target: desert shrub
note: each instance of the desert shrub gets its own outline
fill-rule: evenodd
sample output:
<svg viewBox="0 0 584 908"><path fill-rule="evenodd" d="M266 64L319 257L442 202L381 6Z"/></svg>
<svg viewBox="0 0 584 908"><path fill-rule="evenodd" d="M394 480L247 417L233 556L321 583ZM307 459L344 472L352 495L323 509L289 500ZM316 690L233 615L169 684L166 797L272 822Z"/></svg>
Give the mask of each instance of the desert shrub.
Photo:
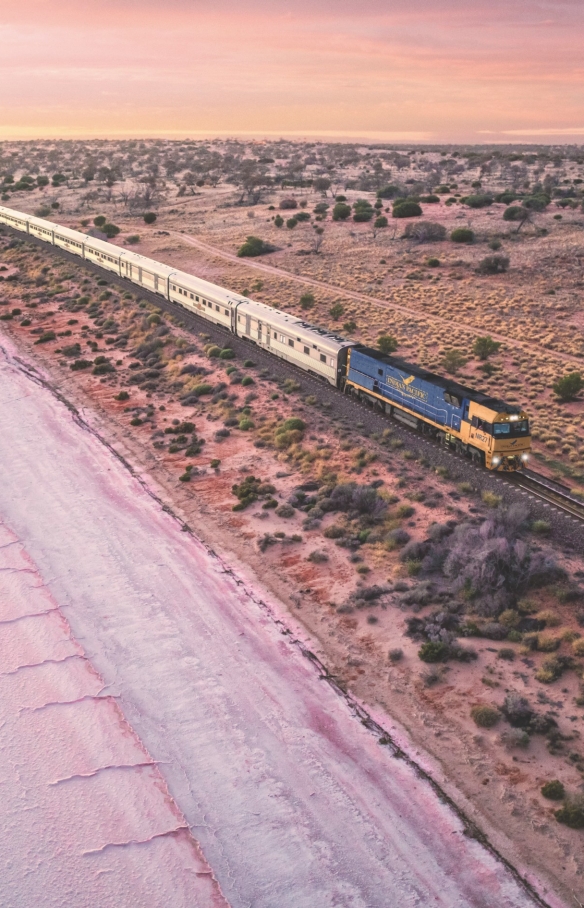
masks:
<svg viewBox="0 0 584 908"><path fill-rule="evenodd" d="M562 800L565 795L565 789L563 783L555 778L544 784L541 788L541 794L546 798L550 800Z"/></svg>
<svg viewBox="0 0 584 908"><path fill-rule="evenodd" d="M396 198L400 194L400 190L398 186L394 185L387 185L377 191L377 198L380 199L388 200Z"/></svg>
<svg viewBox="0 0 584 908"><path fill-rule="evenodd" d="M404 530L400 528L396 528L388 533L386 537L385 546L388 550L393 550L396 548L406 545L410 539L410 535Z"/></svg>
<svg viewBox="0 0 584 908"><path fill-rule="evenodd" d="M429 663L435 663L445 661L448 659L449 653L449 648L448 644L440 641L425 641L420 648L418 652L418 656L420 660Z"/></svg>
<svg viewBox="0 0 584 908"><path fill-rule="evenodd" d="M93 365L92 361L84 359L79 359L70 365L70 369L73 371L80 371L88 368Z"/></svg>
<svg viewBox="0 0 584 908"><path fill-rule="evenodd" d="M380 215L375 219L374 226L375 228L380 229L388 227L388 218L384 215Z"/></svg>
<svg viewBox="0 0 584 908"><path fill-rule="evenodd" d="M103 375L115 372L114 366L109 362L102 362L98 363L93 367L92 374L97 375Z"/></svg>
<svg viewBox="0 0 584 908"><path fill-rule="evenodd" d="M414 239L419 242L442 241L446 236L446 228L442 225L434 222L424 221L420 221L407 224L403 235L406 238Z"/></svg>
<svg viewBox="0 0 584 908"><path fill-rule="evenodd" d="M514 661L515 657L515 651L512 648L506 647L499 649L497 657L506 661Z"/></svg>
<svg viewBox="0 0 584 908"><path fill-rule="evenodd" d="M279 208L282 210L292 210L297 208L298 206L297 200L289 197L290 198L285 198L280 201Z"/></svg>
<svg viewBox="0 0 584 908"><path fill-rule="evenodd" d="M491 706L485 705L476 705L471 710L471 717L477 726L484 728L491 728L495 726L500 719L500 715L499 710Z"/></svg>
<svg viewBox="0 0 584 908"><path fill-rule="evenodd" d="M131 245L138 244L140 241L140 236L138 235L128 235L125 240L126 244Z"/></svg>
<svg viewBox="0 0 584 908"><path fill-rule="evenodd" d="M273 251L272 247L259 237L253 236L248 236L245 243L238 249L237 254L238 257L258 257L268 252Z"/></svg>
<svg viewBox="0 0 584 908"><path fill-rule="evenodd" d="M247 375L243 377L241 382L242 386L248 386L252 384L254 384L254 380L251 376Z"/></svg>
<svg viewBox="0 0 584 908"><path fill-rule="evenodd" d="M314 307L315 301L314 295L310 292L306 292L300 296L300 305L303 310L308 310Z"/></svg>
<svg viewBox="0 0 584 908"><path fill-rule="evenodd" d="M229 360L235 358L235 352L230 348L223 348L219 354L219 358L225 360Z"/></svg>
<svg viewBox="0 0 584 908"><path fill-rule="evenodd" d="M327 554L318 550L314 550L308 555L307 560L312 563L317 564L328 562L329 558Z"/></svg>
<svg viewBox="0 0 584 908"><path fill-rule="evenodd" d="M344 308L342 304L336 303L330 308L329 313L333 319L338 320L344 313Z"/></svg>
<svg viewBox="0 0 584 908"><path fill-rule="evenodd" d="M398 343L396 338L391 335L384 334L379 337L377 341L377 345L380 351L384 354L390 354L394 352L398 349Z"/></svg>
<svg viewBox="0 0 584 908"><path fill-rule="evenodd" d="M116 237L120 232L120 228L115 225L110 223L106 223L101 229L104 234L110 239Z"/></svg>
<svg viewBox="0 0 584 908"><path fill-rule="evenodd" d="M481 498L484 504L491 508L496 508L500 505L502 500L501 496L489 491L482 491Z"/></svg>
<svg viewBox="0 0 584 908"><path fill-rule="evenodd" d="M324 530L323 534L326 538L333 539L337 539L341 538L346 535L346 530L341 526L333 524Z"/></svg>
<svg viewBox="0 0 584 908"><path fill-rule="evenodd" d="M280 215L276 215L274 219L274 224L277 228L281 228L284 224L284 220Z"/></svg>
<svg viewBox="0 0 584 908"><path fill-rule="evenodd" d="M126 401L128 400L130 396L128 392L126 391L120 391L115 397L114 399L118 401Z"/></svg>
<svg viewBox="0 0 584 908"><path fill-rule="evenodd" d="M477 267L477 273L484 275L490 275L503 273L507 271L509 266L509 257L502 255L493 255L484 257Z"/></svg>
<svg viewBox="0 0 584 908"><path fill-rule="evenodd" d="M298 222L298 220L295 216L290 218L286 220L286 225L288 229L293 229L297 226Z"/></svg>
<svg viewBox="0 0 584 908"><path fill-rule="evenodd" d="M572 644L572 650L574 654L579 657L584 656L584 638L579 638L581 639L574 640Z"/></svg>
<svg viewBox="0 0 584 908"><path fill-rule="evenodd" d="M103 227L104 224L105 226L106 221L106 217L104 216L96 216L93 220L94 225L99 228Z"/></svg>
<svg viewBox="0 0 584 908"><path fill-rule="evenodd" d="M61 352L63 356L70 357L79 356L81 352L81 348L79 343L76 343L62 348Z"/></svg>
<svg viewBox="0 0 584 908"><path fill-rule="evenodd" d="M353 206L354 211L353 220L358 223L361 222L368 222L373 218L374 214L373 206L366 200L361 199L356 201Z"/></svg>
<svg viewBox="0 0 584 908"><path fill-rule="evenodd" d="M461 198L461 202L471 208L478 209L490 206L493 202L492 196L485 194L476 194Z"/></svg>
<svg viewBox="0 0 584 908"><path fill-rule="evenodd" d="M501 343L495 341L489 336L480 336L475 339L472 350L474 355L480 359L485 360L490 356L496 354L499 350Z"/></svg>
<svg viewBox="0 0 584 908"><path fill-rule="evenodd" d="M584 385L584 382L580 372L572 372L562 377L552 385L552 389L562 402L572 401L578 395Z"/></svg>
<svg viewBox="0 0 584 908"><path fill-rule="evenodd" d="M152 212L147 212L143 214L143 219L146 224L152 224L156 221L157 217L156 213Z"/></svg>
<svg viewBox="0 0 584 908"><path fill-rule="evenodd" d="M344 202L337 202L333 208L332 217L334 221L338 221L345 220L349 218L351 214L351 207Z"/></svg>
<svg viewBox="0 0 584 908"><path fill-rule="evenodd" d="M501 733L500 738L501 743L509 750L517 748L525 749L529 746L530 738L526 731L518 728L512 728Z"/></svg>
<svg viewBox="0 0 584 908"><path fill-rule="evenodd" d="M255 423L248 417L245 417L240 420L239 425L239 429L243 431L249 431L255 427Z"/></svg>
<svg viewBox="0 0 584 908"><path fill-rule="evenodd" d="M52 330L47 330L41 334L35 342L35 344L41 344L56 340L56 333Z"/></svg>
<svg viewBox="0 0 584 908"><path fill-rule="evenodd" d="M505 717L511 726L515 728L529 728L534 717L534 712L527 699L514 692L512 692L506 695L502 710Z"/></svg>
<svg viewBox="0 0 584 908"><path fill-rule="evenodd" d="M561 823L575 829L580 829L584 828L584 797L581 795L566 802L559 810L555 811L555 818Z"/></svg>
<svg viewBox="0 0 584 908"><path fill-rule="evenodd" d="M416 202L405 200L400 200L394 204L392 211L392 217L399 218L419 217L423 214L421 206Z"/></svg>
<svg viewBox="0 0 584 908"><path fill-rule="evenodd" d="M571 666L572 662L570 657L559 655L549 657L544 660L540 669L536 672L535 677L539 682L547 684L552 683L560 678L564 671Z"/></svg>
<svg viewBox="0 0 584 908"><path fill-rule="evenodd" d="M395 664L400 661L403 657L403 650L400 648L394 648L389 651L388 655L389 661Z"/></svg>
<svg viewBox="0 0 584 908"><path fill-rule="evenodd" d="M294 508L288 504L284 504L277 508L275 512L277 516L287 519L293 517L295 512Z"/></svg>
<svg viewBox="0 0 584 908"><path fill-rule="evenodd" d="M427 266L431 268L433 268L440 267L441 263L439 259L436 257L430 257L427 261Z"/></svg>
<svg viewBox="0 0 584 908"><path fill-rule="evenodd" d="M550 534L551 530L551 526L550 523L542 519L538 519L533 522L531 526L532 532L537 535L545 536Z"/></svg>
<svg viewBox="0 0 584 908"><path fill-rule="evenodd" d="M469 244L473 243L475 238L474 231L469 228L460 227L453 230L450 235L451 241L463 244Z"/></svg>

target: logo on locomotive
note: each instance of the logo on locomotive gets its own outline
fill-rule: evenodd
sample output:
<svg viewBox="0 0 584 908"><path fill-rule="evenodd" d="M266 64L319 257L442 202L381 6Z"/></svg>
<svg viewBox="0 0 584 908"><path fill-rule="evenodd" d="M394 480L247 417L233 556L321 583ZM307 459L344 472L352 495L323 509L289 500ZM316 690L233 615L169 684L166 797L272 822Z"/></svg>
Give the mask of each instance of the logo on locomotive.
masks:
<svg viewBox="0 0 584 908"><path fill-rule="evenodd" d="M415 380L415 376L411 376L400 381L388 375L386 378L386 384L398 391L409 396L415 397L420 400L426 402L428 399L428 393L422 390L409 385Z"/></svg>

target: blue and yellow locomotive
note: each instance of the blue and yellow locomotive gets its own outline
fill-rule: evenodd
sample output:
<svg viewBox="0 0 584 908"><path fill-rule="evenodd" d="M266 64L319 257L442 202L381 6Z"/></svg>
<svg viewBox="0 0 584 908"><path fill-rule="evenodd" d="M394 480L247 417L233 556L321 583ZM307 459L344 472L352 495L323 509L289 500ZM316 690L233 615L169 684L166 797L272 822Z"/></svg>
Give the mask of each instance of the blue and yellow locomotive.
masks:
<svg viewBox="0 0 584 908"><path fill-rule="evenodd" d="M491 470L514 471L521 469L528 459L531 444L528 415L520 408L459 384L452 380L432 373L420 367L360 345L348 349L344 389L373 403L395 418L436 438Z"/></svg>

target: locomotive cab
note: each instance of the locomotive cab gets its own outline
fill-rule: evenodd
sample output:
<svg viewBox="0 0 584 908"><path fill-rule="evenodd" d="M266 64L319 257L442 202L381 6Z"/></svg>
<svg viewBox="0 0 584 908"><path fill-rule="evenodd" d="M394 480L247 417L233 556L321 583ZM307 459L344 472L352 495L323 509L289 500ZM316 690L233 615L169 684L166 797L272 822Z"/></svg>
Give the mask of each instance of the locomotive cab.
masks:
<svg viewBox="0 0 584 908"><path fill-rule="evenodd" d="M465 427L468 433L468 444L473 448L482 451L486 468L498 471L516 471L524 467L529 457L531 442L529 420L527 414L521 410L507 406L506 410L497 410L471 400L469 404L468 421Z"/></svg>

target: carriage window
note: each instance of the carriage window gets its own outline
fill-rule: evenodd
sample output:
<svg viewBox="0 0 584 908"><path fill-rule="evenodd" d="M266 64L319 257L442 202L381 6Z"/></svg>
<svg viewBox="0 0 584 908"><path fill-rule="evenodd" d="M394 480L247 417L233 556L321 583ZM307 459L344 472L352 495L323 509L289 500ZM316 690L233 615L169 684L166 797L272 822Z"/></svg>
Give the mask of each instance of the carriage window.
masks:
<svg viewBox="0 0 584 908"><path fill-rule="evenodd" d="M310 353L310 349L308 346L304 346L303 351L304 349L304 354L309 355Z"/></svg>
<svg viewBox="0 0 584 908"><path fill-rule="evenodd" d="M322 363L326 363L326 355L324 354L320 354L320 360Z"/></svg>
<svg viewBox="0 0 584 908"><path fill-rule="evenodd" d="M382 369L378 369L378 374L379 376L383 376L383 371Z"/></svg>
<svg viewBox="0 0 584 908"><path fill-rule="evenodd" d="M229 309L225 309L224 311L226 316L229 316Z"/></svg>
<svg viewBox="0 0 584 908"><path fill-rule="evenodd" d="M218 305L215 306L217 312L220 312L220 306Z"/></svg>
<svg viewBox="0 0 584 908"><path fill-rule="evenodd" d="M294 341L291 339L288 340L288 344L290 347L294 347Z"/></svg>

